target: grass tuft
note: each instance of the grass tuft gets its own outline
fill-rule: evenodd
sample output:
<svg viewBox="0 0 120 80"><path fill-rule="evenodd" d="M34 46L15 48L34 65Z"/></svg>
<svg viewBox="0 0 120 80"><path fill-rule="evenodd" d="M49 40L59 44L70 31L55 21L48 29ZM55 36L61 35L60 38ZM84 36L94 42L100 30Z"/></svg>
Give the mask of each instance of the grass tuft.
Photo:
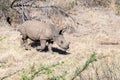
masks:
<svg viewBox="0 0 120 80"><path fill-rule="evenodd" d="M70 79L73 80L77 77L77 76L81 74L81 72L83 72L89 65L91 63L95 61L97 61L97 57L95 53L93 53L90 57L85 63L82 68L80 67L78 67L76 68L74 76Z"/></svg>
<svg viewBox="0 0 120 80"><path fill-rule="evenodd" d="M54 77L56 76L50 77L52 78L47 78L47 80L67 80L65 78L68 73L66 70L62 75L58 76Z"/></svg>
<svg viewBox="0 0 120 80"><path fill-rule="evenodd" d="M36 70L34 66L30 67L30 73L26 75L26 73L22 75L21 80L33 80L35 77L41 75L39 74L44 74L48 75L52 73L54 71L50 68L53 68L64 63L65 62L57 62L57 63L50 65L45 65L47 66L43 65L39 65L41 66L37 69Z"/></svg>

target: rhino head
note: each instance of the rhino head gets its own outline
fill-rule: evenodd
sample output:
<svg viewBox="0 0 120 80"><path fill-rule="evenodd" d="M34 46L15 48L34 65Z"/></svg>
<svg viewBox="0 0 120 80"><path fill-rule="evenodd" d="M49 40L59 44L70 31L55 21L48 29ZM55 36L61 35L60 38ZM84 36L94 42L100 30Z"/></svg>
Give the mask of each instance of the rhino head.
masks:
<svg viewBox="0 0 120 80"><path fill-rule="evenodd" d="M64 29L60 29L57 31L57 35L54 36L54 40L58 46L65 50L69 49L69 42L66 41L63 35L64 31Z"/></svg>

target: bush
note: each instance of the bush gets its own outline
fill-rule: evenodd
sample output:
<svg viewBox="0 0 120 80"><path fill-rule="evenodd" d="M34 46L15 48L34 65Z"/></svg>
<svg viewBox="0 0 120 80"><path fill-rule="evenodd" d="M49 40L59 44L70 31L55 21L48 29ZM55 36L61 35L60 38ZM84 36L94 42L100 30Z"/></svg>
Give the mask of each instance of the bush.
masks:
<svg viewBox="0 0 120 80"><path fill-rule="evenodd" d="M6 21L10 24L11 24L11 21L14 20L15 22L15 20L18 16L16 12L10 7L13 0L0 0L0 16L1 14L0 18L1 20L5 20Z"/></svg>
<svg viewBox="0 0 120 80"><path fill-rule="evenodd" d="M87 7L99 7L97 6L107 7L109 5L110 1L111 0L79 0L81 4Z"/></svg>

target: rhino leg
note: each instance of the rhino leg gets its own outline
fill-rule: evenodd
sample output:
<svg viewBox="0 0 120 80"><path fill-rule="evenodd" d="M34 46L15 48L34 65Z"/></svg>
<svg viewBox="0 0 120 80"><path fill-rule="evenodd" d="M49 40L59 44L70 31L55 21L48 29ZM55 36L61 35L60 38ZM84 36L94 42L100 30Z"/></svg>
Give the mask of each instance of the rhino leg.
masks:
<svg viewBox="0 0 120 80"><path fill-rule="evenodd" d="M20 42L21 47L22 47L26 46L24 45L25 43L23 37Z"/></svg>
<svg viewBox="0 0 120 80"><path fill-rule="evenodd" d="M50 53L53 53L52 48L52 44L50 42L48 45L48 49Z"/></svg>
<svg viewBox="0 0 120 80"><path fill-rule="evenodd" d="M53 41L48 41L48 49L50 53L53 53L52 49Z"/></svg>
<svg viewBox="0 0 120 80"><path fill-rule="evenodd" d="M27 39L23 40L25 41L25 48L26 50L30 50L31 48L29 44L28 43Z"/></svg>
<svg viewBox="0 0 120 80"><path fill-rule="evenodd" d="M45 49L46 45L46 40L40 40L40 47L39 45L36 49L39 51L41 51Z"/></svg>

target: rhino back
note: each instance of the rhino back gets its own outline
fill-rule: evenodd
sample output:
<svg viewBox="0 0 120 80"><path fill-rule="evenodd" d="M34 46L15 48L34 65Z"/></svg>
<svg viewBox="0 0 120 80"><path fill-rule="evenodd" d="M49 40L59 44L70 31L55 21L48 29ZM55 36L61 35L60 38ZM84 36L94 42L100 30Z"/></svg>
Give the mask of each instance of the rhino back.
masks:
<svg viewBox="0 0 120 80"><path fill-rule="evenodd" d="M51 38L53 34L53 30L52 30L51 26L50 26L47 24L43 23L39 21L33 20L29 21L25 21L27 22L23 23L22 27L23 27L25 32L27 36L33 40L46 39L47 39Z"/></svg>

